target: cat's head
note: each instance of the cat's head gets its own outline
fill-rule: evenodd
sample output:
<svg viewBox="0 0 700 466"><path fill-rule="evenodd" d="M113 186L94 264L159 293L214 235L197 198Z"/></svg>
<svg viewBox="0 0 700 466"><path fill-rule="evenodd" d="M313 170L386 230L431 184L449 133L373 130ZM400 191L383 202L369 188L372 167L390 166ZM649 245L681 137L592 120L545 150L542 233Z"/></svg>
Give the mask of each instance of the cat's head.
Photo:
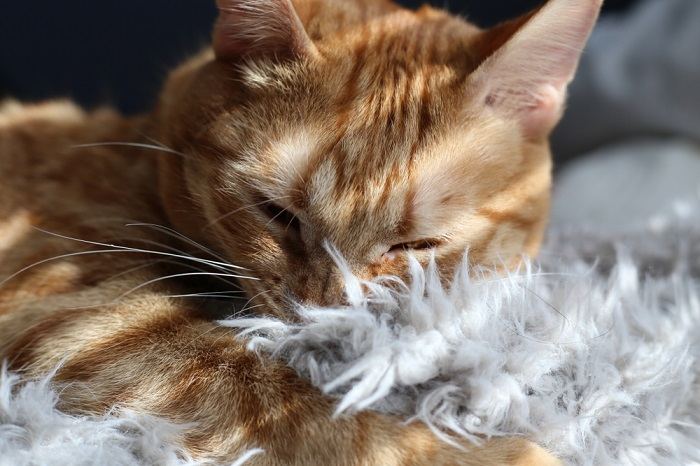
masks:
<svg viewBox="0 0 700 466"><path fill-rule="evenodd" d="M251 298L283 309L290 300L326 304L342 301L342 279L327 250L329 244L344 257L353 273L365 279L384 274L404 275L408 253L425 262L432 254L447 273L469 251L471 262L486 265L514 263L524 253L536 255L548 215L551 163L547 137L561 116L566 90L599 11L602 0L551 0L533 13L485 31L444 12L426 7L414 12L380 0L218 0L220 15L214 32L214 48L174 71L162 96L158 113L159 137L186 157L164 156L161 167L161 192L173 223L186 234L220 249L234 263L248 268L260 281L243 283Z"/></svg>

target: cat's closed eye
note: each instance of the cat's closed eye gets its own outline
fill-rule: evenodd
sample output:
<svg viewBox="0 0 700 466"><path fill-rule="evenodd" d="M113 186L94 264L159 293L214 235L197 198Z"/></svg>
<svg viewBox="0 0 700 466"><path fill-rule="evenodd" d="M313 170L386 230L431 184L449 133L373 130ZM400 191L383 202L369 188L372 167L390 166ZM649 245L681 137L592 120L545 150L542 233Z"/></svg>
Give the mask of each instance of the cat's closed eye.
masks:
<svg viewBox="0 0 700 466"><path fill-rule="evenodd" d="M442 240L435 238L429 239L423 239L415 241L402 243L394 245L389 249L388 253L396 253L404 251L426 251L434 249L438 247L442 242Z"/></svg>

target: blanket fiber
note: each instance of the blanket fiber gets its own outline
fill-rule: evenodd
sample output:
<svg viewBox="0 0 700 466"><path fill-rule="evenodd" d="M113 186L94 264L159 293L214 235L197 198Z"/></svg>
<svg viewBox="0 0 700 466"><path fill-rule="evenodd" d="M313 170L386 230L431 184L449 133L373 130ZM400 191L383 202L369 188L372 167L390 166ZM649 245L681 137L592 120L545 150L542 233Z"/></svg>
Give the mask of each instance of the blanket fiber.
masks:
<svg viewBox="0 0 700 466"><path fill-rule="evenodd" d="M252 350L286 360L313 383L338 399L338 414L368 408L418 418L430 424L449 441L457 435L477 440L476 435L527 435L548 448L570 465L700 465L700 243L700 202L679 204L651 222L613 231L553 226L539 262L526 264L503 278L485 272L470 277L463 265L450 287L442 288L436 270L412 264L412 283L384 287L391 278L369 283L370 292L363 295L361 283L349 274L345 277L350 305L341 309L297 309L303 323L294 325L266 318L229 320L221 324L239 329ZM23 383L4 371L0 380L0 465L82 465L197 464L182 455L177 445L177 427L139 414L118 411L100 418L75 418L54 410L56 396L48 380Z"/></svg>

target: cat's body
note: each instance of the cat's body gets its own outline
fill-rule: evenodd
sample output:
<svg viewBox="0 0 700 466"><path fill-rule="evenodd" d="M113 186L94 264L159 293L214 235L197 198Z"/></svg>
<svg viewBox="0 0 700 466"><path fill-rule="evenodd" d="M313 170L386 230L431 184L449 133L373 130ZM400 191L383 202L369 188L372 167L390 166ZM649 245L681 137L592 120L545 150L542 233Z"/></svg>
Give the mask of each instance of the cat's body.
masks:
<svg viewBox="0 0 700 466"><path fill-rule="evenodd" d="M524 439L496 440L462 451L441 442L424 426L369 412L332 420L332 402L282 364L245 352L244 344L211 322L210 307L199 298L183 295L221 293L238 276L248 298L247 308L284 315L293 300L327 305L342 301L342 283L327 250L334 247L357 275L402 274L407 248L426 261L432 250L446 274L469 247L476 263L511 262L522 252L536 252L547 216L550 161L546 138L560 112L563 91L576 65L570 49L585 42L600 5L597 0L554 0L536 14L487 33L431 8L412 13L383 1L297 1L295 10L287 0L220 1L222 12L214 39L216 55L206 51L173 73L154 114L129 120L108 111L87 114L66 102L24 107L10 102L0 108L0 357L30 377L62 365L56 380L70 382L62 390L61 407L72 412L100 413L117 404L189 425L183 444L192 455L229 462L253 446L267 450L250 464L533 464L556 464L553 458ZM539 81L528 75L518 44L537 49L536 33L564 13L572 14L558 68L553 59L537 68L548 77ZM534 57L558 52L552 44L548 50L535 50ZM146 225L126 226L135 223L175 227L179 233Z"/></svg>

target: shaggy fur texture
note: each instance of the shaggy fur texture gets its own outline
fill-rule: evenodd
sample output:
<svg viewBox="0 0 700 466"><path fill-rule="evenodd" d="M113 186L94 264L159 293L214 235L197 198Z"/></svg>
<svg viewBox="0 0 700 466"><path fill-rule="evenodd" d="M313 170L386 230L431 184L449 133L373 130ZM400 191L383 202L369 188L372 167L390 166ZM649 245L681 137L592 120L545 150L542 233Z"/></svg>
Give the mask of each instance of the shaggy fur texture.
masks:
<svg viewBox="0 0 700 466"><path fill-rule="evenodd" d="M56 410L58 395L50 388L49 378L39 381L33 381L20 385L18 377L9 374L4 366L0 375L0 466L40 465L127 465L148 464L181 465L194 464L186 460L182 450L174 444L179 428L162 420L130 412L121 412L100 418L81 418L69 416Z"/></svg>
<svg viewBox="0 0 700 466"><path fill-rule="evenodd" d="M413 285L397 295L373 283L371 295L363 297L359 281L347 276L347 290L353 301L348 309L299 309L303 324L296 326L263 319L224 322L254 335L249 347L284 357L325 391L339 396L338 412L370 408L409 415L464 436L529 434L570 464L663 465L696 464L700 459L700 383L696 361L700 353L700 217L697 208L691 222L688 205L654 230L613 238L598 238L590 232L554 234L540 267L527 266L503 279L486 274L473 280L462 269L448 290L442 288L433 267L424 272L415 262L412 267ZM601 262L595 267L582 258L601 255ZM612 250L617 250L616 260L609 262Z"/></svg>
<svg viewBox="0 0 700 466"><path fill-rule="evenodd" d="M697 464L700 460L700 382L696 360L700 355L700 204L684 204L651 226L616 234L559 228L552 232L539 266L527 266L503 279L486 275L473 280L459 273L449 291L441 288L433 270L412 269L414 283L398 295L372 283L370 297L361 294L358 280L346 276L352 307L343 309L298 309L304 323L295 326L274 320L239 320L224 323L245 330L252 348L284 358L316 384L339 398L338 412L369 408L413 416L465 436L530 433L570 464L661 465ZM166 423L124 412L100 419L68 417L54 410L55 396L46 382L17 386L17 380L3 373L0 391L0 465L46 464L190 464L170 442L178 429Z"/></svg>
<svg viewBox="0 0 700 466"><path fill-rule="evenodd" d="M55 389L51 387L51 374L42 380L20 383L18 376L8 373L4 365L0 373L0 466L48 465L63 466L128 466L151 465L174 466L204 466L202 462L193 460L178 443L183 430L178 426L161 419L127 410L115 410L108 415L100 417L80 417L67 415L57 410L58 396ZM245 454L231 466L240 466L262 451L254 448Z"/></svg>

